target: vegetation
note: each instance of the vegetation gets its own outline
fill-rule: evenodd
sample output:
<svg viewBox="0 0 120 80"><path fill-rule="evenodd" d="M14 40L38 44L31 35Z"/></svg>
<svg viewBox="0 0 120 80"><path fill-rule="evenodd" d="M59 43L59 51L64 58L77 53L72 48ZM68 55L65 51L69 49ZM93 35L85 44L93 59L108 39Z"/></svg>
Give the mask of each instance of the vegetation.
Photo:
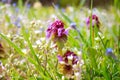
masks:
<svg viewBox="0 0 120 80"><path fill-rule="evenodd" d="M92 1L91 4L91 9L82 6L82 2L77 8L75 7L68 6L65 8L60 8L54 4L52 7L43 7L39 2L33 3L37 5L30 6L29 4L23 5L22 1L19 0L18 4L4 4L0 1L0 79L3 80L120 80L120 41L120 19L119 0L114 0L114 4L107 9L99 8L92 8Z"/></svg>

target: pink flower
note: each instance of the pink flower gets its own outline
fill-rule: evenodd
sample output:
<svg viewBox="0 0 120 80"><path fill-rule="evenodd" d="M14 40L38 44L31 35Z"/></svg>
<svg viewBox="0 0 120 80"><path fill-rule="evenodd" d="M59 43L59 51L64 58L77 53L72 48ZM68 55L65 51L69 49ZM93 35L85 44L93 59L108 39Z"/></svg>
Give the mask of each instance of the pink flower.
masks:
<svg viewBox="0 0 120 80"><path fill-rule="evenodd" d="M92 27L97 26L99 28L100 23L98 17L97 16L93 14L92 17ZM91 17L88 17L86 20L86 24L88 27L89 29L90 25L90 21Z"/></svg>
<svg viewBox="0 0 120 80"><path fill-rule="evenodd" d="M65 75L65 76L69 78L73 76L74 74L74 69L75 71L74 67L76 65L77 66L79 61L78 57L75 53L68 50L68 52L67 50L63 56L59 55L57 56L59 63L59 68L61 73Z"/></svg>
<svg viewBox="0 0 120 80"><path fill-rule="evenodd" d="M60 63L62 61L65 62L65 64L69 64L72 65L77 64L78 60L78 57L75 53L68 50L69 51L65 51L67 52L62 56L58 55L58 59ZM68 62L72 61L71 62L71 63Z"/></svg>
<svg viewBox="0 0 120 80"><path fill-rule="evenodd" d="M57 40L61 40L59 41L64 40L66 41L67 40L68 30L65 30L64 27L64 23L60 20L55 20L52 24L48 26L48 28L46 32L46 36L47 38L51 38L52 36L53 41L56 42Z"/></svg>

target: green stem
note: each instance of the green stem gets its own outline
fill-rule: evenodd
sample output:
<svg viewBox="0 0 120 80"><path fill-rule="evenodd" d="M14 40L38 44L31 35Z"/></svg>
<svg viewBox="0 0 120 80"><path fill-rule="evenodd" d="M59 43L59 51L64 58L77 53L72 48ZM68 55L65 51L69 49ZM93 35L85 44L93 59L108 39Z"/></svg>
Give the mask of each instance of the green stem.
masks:
<svg viewBox="0 0 120 80"><path fill-rule="evenodd" d="M99 37L102 43L105 50L106 50L106 47L100 35L98 34Z"/></svg>
<svg viewBox="0 0 120 80"><path fill-rule="evenodd" d="M91 13L90 22L90 43L92 47L93 41L93 37L92 36L93 32L92 23L92 10L93 0L91 0L91 7L90 5L91 9Z"/></svg>
<svg viewBox="0 0 120 80"><path fill-rule="evenodd" d="M62 49L58 47L58 54L62 55Z"/></svg>
<svg viewBox="0 0 120 80"><path fill-rule="evenodd" d="M92 45L94 45L94 38L95 34L94 31L95 31L93 27L92 36Z"/></svg>

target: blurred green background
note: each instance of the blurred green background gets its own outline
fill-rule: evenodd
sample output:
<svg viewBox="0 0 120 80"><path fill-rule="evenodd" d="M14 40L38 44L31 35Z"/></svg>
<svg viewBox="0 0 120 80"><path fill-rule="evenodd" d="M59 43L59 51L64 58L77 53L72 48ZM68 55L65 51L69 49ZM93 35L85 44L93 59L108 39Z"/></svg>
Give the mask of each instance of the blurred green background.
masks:
<svg viewBox="0 0 120 80"><path fill-rule="evenodd" d="M34 3L34 2L38 1L42 3L41 4L45 6L49 6L55 4L59 5L61 7L65 7L70 5L75 6L84 5L90 7L91 1L93 1L93 7L100 6L102 7L107 6L113 4L113 2L117 2L118 6L120 4L120 0L21 0L25 3L29 3L33 5ZM0 0L1 1L5 3L16 3L20 0Z"/></svg>

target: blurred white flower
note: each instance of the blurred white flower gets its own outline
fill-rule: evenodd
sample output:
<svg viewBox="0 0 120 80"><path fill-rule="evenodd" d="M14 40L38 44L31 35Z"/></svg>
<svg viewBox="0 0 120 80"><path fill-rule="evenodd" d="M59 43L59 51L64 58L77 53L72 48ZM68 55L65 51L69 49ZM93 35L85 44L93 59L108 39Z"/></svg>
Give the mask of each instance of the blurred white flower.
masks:
<svg viewBox="0 0 120 80"><path fill-rule="evenodd" d="M22 52L25 54L27 54L27 49L22 49Z"/></svg>

